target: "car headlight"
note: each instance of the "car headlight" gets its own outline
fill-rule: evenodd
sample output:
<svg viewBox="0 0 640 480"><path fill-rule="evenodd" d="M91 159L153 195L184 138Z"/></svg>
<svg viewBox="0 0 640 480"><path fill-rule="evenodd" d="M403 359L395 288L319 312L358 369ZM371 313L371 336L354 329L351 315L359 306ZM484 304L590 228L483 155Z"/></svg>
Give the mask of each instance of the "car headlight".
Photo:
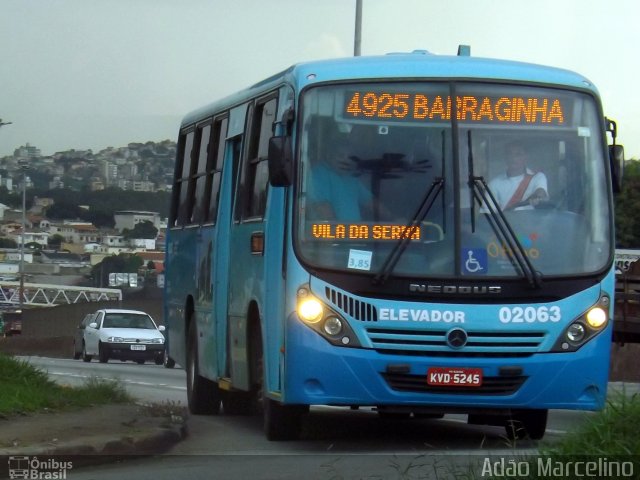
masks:
<svg viewBox="0 0 640 480"><path fill-rule="evenodd" d="M120 337L111 336L107 338L107 341L110 343L124 343L125 339L121 337Z"/></svg>
<svg viewBox="0 0 640 480"><path fill-rule="evenodd" d="M156 344L163 344L164 342L164 338L154 338L149 340L149 343Z"/></svg>

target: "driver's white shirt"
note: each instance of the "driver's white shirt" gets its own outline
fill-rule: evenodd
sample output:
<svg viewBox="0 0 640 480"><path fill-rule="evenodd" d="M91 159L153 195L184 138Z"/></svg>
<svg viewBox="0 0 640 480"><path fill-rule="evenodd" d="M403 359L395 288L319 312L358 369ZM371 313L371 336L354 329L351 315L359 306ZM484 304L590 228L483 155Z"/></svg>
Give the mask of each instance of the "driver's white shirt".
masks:
<svg viewBox="0 0 640 480"><path fill-rule="evenodd" d="M513 196L524 177L524 174L516 176L509 177L504 173L492 179L489 183L489 187L496 199L501 209L503 210ZM537 189L541 188L547 193L547 179L543 172L539 172L535 173L527 168L527 173L533 176L523 195L521 200L527 200ZM527 209L532 209L532 205L524 205L526 206L517 207L516 210Z"/></svg>

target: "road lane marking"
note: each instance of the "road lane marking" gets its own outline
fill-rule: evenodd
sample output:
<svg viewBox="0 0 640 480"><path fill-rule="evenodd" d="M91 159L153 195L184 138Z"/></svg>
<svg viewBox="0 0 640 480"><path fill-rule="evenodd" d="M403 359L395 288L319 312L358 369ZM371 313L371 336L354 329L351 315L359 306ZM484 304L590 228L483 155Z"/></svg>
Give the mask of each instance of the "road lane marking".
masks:
<svg viewBox="0 0 640 480"><path fill-rule="evenodd" d="M163 387L171 389L180 390L186 390L186 386L177 386L160 383L143 382L126 379L115 377L106 377L93 375L73 374L72 373L56 372L48 371L50 372L46 372L51 375L63 377L80 378L84 379L95 378L101 380L112 380L119 381L126 384L145 386L152 387Z"/></svg>

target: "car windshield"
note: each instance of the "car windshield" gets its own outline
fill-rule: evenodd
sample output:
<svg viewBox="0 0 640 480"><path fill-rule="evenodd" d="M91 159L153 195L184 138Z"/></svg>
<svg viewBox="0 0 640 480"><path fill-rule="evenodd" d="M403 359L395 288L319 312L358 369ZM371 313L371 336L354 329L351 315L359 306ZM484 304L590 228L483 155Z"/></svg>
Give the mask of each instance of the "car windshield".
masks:
<svg viewBox="0 0 640 480"><path fill-rule="evenodd" d="M307 90L302 97L302 126L298 140L300 158L296 202L296 253L310 268L365 273L375 278L386 275L455 277L466 276L530 278L539 273L545 276L588 274L606 267L611 239L601 115L592 96L567 90L499 84L395 82L314 87ZM502 217L513 232L506 235L495 224ZM480 186L488 193L483 200ZM493 195L495 203L487 204Z"/></svg>
<svg viewBox="0 0 640 480"><path fill-rule="evenodd" d="M107 313L102 324L102 328L126 328L149 329L156 329L155 324L149 316L145 314L119 313Z"/></svg>

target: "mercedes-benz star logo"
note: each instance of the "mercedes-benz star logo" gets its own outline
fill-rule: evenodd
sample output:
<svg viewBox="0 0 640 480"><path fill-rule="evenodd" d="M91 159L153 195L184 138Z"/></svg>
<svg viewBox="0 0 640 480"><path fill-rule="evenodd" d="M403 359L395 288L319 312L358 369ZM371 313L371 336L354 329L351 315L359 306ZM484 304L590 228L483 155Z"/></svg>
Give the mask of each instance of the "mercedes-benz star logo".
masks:
<svg viewBox="0 0 640 480"><path fill-rule="evenodd" d="M453 348L459 349L466 345L468 339L468 335L466 331L460 328L454 328L447 333L446 340L448 345Z"/></svg>

